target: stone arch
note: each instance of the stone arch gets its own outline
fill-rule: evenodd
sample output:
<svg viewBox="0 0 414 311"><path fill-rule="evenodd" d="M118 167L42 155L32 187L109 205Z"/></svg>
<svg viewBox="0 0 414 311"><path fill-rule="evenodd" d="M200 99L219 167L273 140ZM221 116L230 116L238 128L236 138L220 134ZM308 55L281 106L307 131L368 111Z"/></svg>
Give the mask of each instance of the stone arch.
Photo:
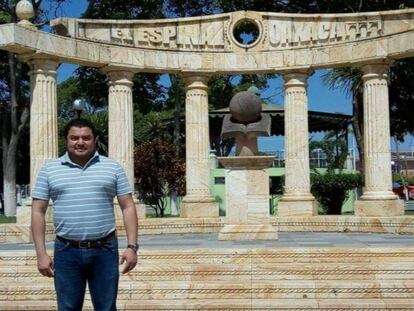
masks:
<svg viewBox="0 0 414 311"><path fill-rule="evenodd" d="M312 70L346 65L361 67L364 72L364 104L366 109L365 134L367 142L367 184L363 197L366 214L401 214L401 205L391 190L391 176L388 168L390 160L389 129L386 68L394 60L414 55L414 9L353 14L291 14L244 11L208 16L176 19L127 21L60 18L51 22L56 34L39 31L27 21L0 26L0 48L18 54L32 65L32 118L34 123L44 107L48 107L41 128L33 126L31 140L41 145L31 151L32 161L31 175L35 176L42 163L53 155L57 146L48 147L46 141L41 138L45 130L56 135L54 110L56 105L56 93L55 69L59 61L97 67L108 73L110 78L115 112L124 124L131 124L131 117L121 111L130 101L131 74L138 72L178 73L185 76L187 93L186 101L187 127L188 131L194 131L194 137L203 137L193 142L188 139L187 163L192 163L186 172L195 188L188 189L183 216L191 217L216 216L214 200L209 192L208 153L208 138L203 134L208 134L206 84L209 75L215 73L231 74L238 73L281 73L285 76L286 95L290 101L291 114L287 114L288 125L287 134L288 145L294 150L286 167L287 174L293 174L292 184L287 185L292 191L287 193L284 200L294 215L314 215L308 180L309 169L303 155L307 147L307 141L298 142L293 134L300 130L307 115L306 79ZM241 46L232 35L235 26L242 20L252 20L258 25L259 34L255 43L248 46ZM132 156L130 126L123 135L126 147L121 154L112 155L129 169ZM113 121L110 137L118 137ZM293 184L293 180L303 180L299 188ZM54 87L44 89L45 81ZM299 175L294 175L297 167L301 168ZM39 150L50 150L39 155ZM300 210L306 203L309 208ZM374 173L381 177L373 178Z"/></svg>

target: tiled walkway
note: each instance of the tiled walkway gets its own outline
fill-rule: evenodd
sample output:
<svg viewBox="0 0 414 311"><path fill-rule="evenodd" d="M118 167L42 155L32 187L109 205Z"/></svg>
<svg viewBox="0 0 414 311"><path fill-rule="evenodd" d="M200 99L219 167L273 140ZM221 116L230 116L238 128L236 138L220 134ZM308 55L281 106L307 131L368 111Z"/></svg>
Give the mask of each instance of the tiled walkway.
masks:
<svg viewBox="0 0 414 311"><path fill-rule="evenodd" d="M140 249L185 249L206 248L210 249L215 248L269 248L288 247L301 248L316 247L320 248L331 247L353 247L357 248L366 247L414 247L414 236L372 233L334 233L330 232L326 233L312 232L280 232L278 241L218 241L218 233L200 234L174 234L152 235L144 235L139 237ZM33 244L0 244L0 250L27 250L34 249ZM119 240L119 245L121 248L126 246L126 239L122 236ZM52 248L53 242L47 242L48 249Z"/></svg>

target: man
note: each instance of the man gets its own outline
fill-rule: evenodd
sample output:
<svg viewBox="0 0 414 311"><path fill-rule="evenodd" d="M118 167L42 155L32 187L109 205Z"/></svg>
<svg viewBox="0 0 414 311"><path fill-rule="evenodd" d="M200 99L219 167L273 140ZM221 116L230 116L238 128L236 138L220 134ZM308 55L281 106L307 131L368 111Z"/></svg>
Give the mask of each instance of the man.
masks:
<svg viewBox="0 0 414 311"><path fill-rule="evenodd" d="M92 123L84 119L74 119L65 126L65 134L67 151L62 157L47 162L38 174L37 181L32 193L33 200L31 225L37 256L38 269L43 276L54 277L59 311L81 311L84 299L86 283L88 284L95 311L109 311L116 310L116 298L118 289L119 271L118 245L115 229L115 219L113 207L113 200L116 195L122 211L124 223L127 235L128 245L121 257L122 273L127 273L135 267L137 262L137 217L131 189L124 171L118 163L98 154L96 150L96 131ZM47 253L45 246L45 216L49 199L53 201L53 214L56 237L53 262Z"/></svg>

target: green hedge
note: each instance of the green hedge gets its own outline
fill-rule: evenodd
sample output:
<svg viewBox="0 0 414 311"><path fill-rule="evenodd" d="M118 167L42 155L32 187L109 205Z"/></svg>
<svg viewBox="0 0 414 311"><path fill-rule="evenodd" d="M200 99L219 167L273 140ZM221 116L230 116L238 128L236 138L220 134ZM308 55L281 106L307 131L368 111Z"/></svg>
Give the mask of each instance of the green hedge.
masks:
<svg viewBox="0 0 414 311"><path fill-rule="evenodd" d="M358 174L340 173L329 173L325 174L313 173L311 176L311 192L320 203L325 214L341 214L341 209L343 204L347 198L349 190L362 186L363 182L362 175Z"/></svg>

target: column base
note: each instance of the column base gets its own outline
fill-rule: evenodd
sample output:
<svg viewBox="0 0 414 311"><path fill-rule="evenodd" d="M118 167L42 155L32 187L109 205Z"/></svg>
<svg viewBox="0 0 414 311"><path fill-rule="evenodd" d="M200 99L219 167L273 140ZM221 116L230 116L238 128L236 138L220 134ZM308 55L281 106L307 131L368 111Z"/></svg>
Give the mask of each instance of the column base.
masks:
<svg viewBox="0 0 414 311"><path fill-rule="evenodd" d="M278 235L277 230L270 224L228 224L219 232L218 239L223 241L224 240L278 240Z"/></svg>
<svg viewBox="0 0 414 311"><path fill-rule="evenodd" d="M31 212L32 200L28 201L27 201L21 206L17 206L16 213L16 224L21 225L30 225L31 223ZM47 212L48 213L51 208L49 205ZM46 220L48 223L48 218L46 215Z"/></svg>
<svg viewBox="0 0 414 311"><path fill-rule="evenodd" d="M138 220L147 218L146 217L146 205L141 201L135 198L134 197L134 201L136 208L136 209Z"/></svg>
<svg viewBox="0 0 414 311"><path fill-rule="evenodd" d="M22 225L18 224L13 224L7 223L1 225L0 243L33 243L33 240L31 232L31 226L23 224ZM46 235L45 241L49 241L53 239L53 237L51 238Z"/></svg>
<svg viewBox="0 0 414 311"><path fill-rule="evenodd" d="M133 199L136 209L138 220L141 219L145 219L146 217L146 205L144 204L139 200L134 197L133 198ZM123 216L122 211L116 198L114 198L114 209L115 219L117 223L119 222L123 222Z"/></svg>
<svg viewBox="0 0 414 311"><path fill-rule="evenodd" d="M379 200L394 200L398 199L398 196L396 194L391 191L367 191L363 193L360 199L361 200L366 201L364 200L370 201L370 200L374 201Z"/></svg>
<svg viewBox="0 0 414 311"><path fill-rule="evenodd" d="M356 200L354 210L356 216L381 217L400 216L404 216L404 201L399 199L394 199L392 200Z"/></svg>
<svg viewBox="0 0 414 311"><path fill-rule="evenodd" d="M32 205L33 201L32 198L27 198L22 206L17 206L16 215L16 224L21 225L31 225L31 215ZM47 224L53 224L53 205L51 201L49 201L48 207L45 215L45 219Z"/></svg>
<svg viewBox="0 0 414 311"><path fill-rule="evenodd" d="M213 197L199 197L201 198L194 197L188 198L190 197L184 197L180 205L180 217L185 218L200 218L219 217L219 208L218 204Z"/></svg>
<svg viewBox="0 0 414 311"><path fill-rule="evenodd" d="M277 207L277 216L282 217L303 217L314 216L318 215L318 205L316 200L302 201L287 201L279 200Z"/></svg>

